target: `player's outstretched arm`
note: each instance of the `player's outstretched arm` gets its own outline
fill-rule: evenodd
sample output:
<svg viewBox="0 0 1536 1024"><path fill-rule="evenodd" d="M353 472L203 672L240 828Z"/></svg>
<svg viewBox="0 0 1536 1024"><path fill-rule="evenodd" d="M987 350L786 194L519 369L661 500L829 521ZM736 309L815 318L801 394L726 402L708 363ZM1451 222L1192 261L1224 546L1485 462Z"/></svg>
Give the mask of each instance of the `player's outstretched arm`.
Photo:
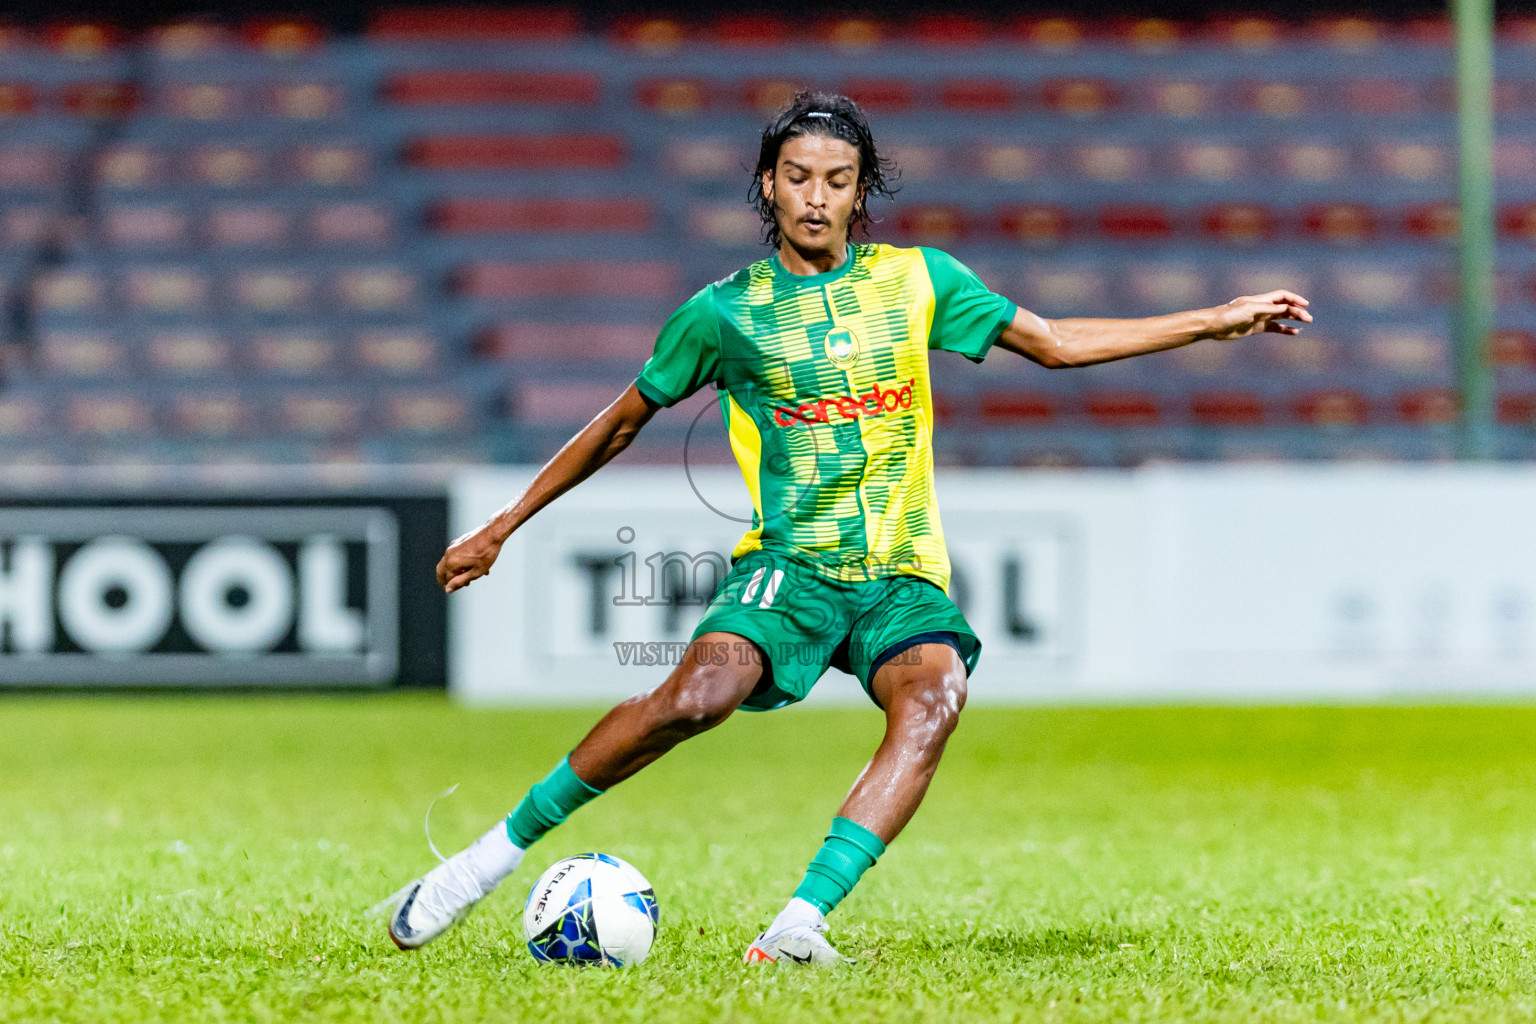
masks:
<svg viewBox="0 0 1536 1024"><path fill-rule="evenodd" d="M436 567L437 581L450 594L478 578L488 574L502 547L511 534L538 511L587 478L625 449L659 408L647 401L633 384L577 434L540 471L524 492L480 527L453 541Z"/></svg>
<svg viewBox="0 0 1536 1024"><path fill-rule="evenodd" d="M1239 297L1221 306L1143 319L1069 319L1047 320L1020 307L1012 322L1000 334L995 345L1017 353L1045 367L1054 369L1091 365L1184 346L1201 340L1232 340L1260 333L1298 334L1299 326L1286 321L1312 322L1308 300L1290 291L1278 290L1263 295Z"/></svg>

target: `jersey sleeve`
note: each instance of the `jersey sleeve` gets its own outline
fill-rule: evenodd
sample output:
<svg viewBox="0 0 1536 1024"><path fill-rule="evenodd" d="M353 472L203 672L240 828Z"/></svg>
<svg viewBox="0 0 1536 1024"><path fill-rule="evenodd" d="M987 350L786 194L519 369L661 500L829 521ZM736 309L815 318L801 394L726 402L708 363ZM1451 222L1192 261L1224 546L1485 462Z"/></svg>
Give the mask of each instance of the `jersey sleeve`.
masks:
<svg viewBox="0 0 1536 1024"><path fill-rule="evenodd" d="M920 247L935 294L935 306L927 347L960 353L976 362L981 362L1000 333L1013 319L1018 307L1010 300L989 290L975 273L944 251Z"/></svg>
<svg viewBox="0 0 1536 1024"><path fill-rule="evenodd" d="M719 325L711 285L700 291L670 316L659 333L654 350L637 377L635 385L647 399L661 406L669 407L692 395L703 387L718 380L720 369Z"/></svg>

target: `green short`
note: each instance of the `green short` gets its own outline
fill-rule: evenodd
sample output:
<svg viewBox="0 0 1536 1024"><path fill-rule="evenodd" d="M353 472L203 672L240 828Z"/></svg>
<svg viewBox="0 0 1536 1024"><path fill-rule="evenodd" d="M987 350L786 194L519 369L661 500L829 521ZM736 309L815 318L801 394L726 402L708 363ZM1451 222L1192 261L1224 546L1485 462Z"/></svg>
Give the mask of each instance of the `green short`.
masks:
<svg viewBox="0 0 1536 1024"><path fill-rule="evenodd" d="M940 587L921 577L902 575L857 582L829 580L805 561L777 552L753 551L736 560L695 630L693 638L709 632L732 632L755 644L767 659L762 683L740 707L747 710L772 710L804 699L829 666L853 674L870 695L871 667L887 648L917 634L949 631L956 635L967 674L974 670L982 644L956 605ZM757 656L755 651L720 652L734 660Z"/></svg>

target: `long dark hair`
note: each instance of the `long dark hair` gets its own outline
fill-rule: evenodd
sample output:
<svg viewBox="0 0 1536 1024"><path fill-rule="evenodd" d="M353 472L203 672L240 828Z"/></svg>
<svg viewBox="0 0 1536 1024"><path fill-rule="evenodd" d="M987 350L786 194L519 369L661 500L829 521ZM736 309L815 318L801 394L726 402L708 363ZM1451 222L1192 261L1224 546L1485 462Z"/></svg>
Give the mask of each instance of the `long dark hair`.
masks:
<svg viewBox="0 0 1536 1024"><path fill-rule="evenodd" d="M856 227L867 235L872 220L867 206L870 196L894 197L893 183L900 175L894 163L878 154L865 113L852 99L840 94L802 91L763 128L759 158L749 191L749 201L757 208L763 224L763 241L774 249L780 245L781 237L774 204L763 192L763 175L774 171L782 146L791 139L811 135L818 135L842 140L854 147L859 156L858 187L859 195L849 225L851 237Z"/></svg>

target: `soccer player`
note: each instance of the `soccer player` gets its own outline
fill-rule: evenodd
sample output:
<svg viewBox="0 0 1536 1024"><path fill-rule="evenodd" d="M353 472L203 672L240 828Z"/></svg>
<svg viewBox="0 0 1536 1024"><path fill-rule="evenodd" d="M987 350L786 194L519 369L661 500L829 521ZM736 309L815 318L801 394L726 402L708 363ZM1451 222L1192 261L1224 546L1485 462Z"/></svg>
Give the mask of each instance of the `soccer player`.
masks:
<svg viewBox="0 0 1536 1024"><path fill-rule="evenodd" d="M773 255L699 291L668 320L636 381L545 465L524 493L479 528L453 542L436 568L438 580L450 594L489 572L506 540L529 518L622 452L655 413L713 383L754 507L754 517L680 664L660 685L613 708L501 823L396 895L388 932L401 948L419 948L461 919L518 866L528 848L572 813L687 739L721 723L738 708L768 711L803 699L829 665L852 673L887 718L883 740L842 804L792 899L748 948L746 962L834 963L843 959L824 937L825 919L905 827L921 802L961 711L982 644L946 593L950 572L934 490L928 350L943 348L980 362L993 345L1055 370L1265 332L1294 335L1309 316L1306 299L1286 291L1238 298L1219 307L1145 319L1042 319L989 290L973 272L939 250L851 243L850 231L867 228L869 199L891 191L864 113L847 97L803 92L764 129L752 191Z"/></svg>

